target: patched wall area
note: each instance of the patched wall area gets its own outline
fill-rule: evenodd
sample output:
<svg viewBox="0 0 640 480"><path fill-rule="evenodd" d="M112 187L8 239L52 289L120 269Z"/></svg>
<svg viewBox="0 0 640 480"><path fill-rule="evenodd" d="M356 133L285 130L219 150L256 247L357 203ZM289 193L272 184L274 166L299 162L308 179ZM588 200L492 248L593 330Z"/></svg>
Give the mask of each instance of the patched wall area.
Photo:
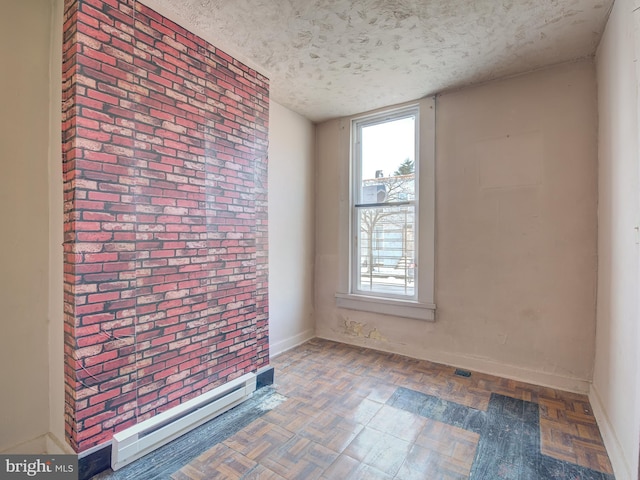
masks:
<svg viewBox="0 0 640 480"><path fill-rule="evenodd" d="M65 326L66 438L78 452L109 440L113 434L268 363L267 153L269 106L268 79L134 0L69 0L65 3L63 77L63 142L65 238Z"/></svg>

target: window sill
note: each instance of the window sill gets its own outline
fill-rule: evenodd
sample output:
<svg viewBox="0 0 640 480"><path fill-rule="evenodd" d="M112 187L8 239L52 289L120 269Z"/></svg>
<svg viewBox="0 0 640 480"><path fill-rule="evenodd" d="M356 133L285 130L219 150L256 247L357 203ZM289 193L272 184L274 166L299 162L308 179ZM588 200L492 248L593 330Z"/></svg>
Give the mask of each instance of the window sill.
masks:
<svg viewBox="0 0 640 480"><path fill-rule="evenodd" d="M414 319L433 322L435 318L436 305L431 303L424 303L413 301L401 300L352 294L347 294L335 293L336 305L341 308L363 311Z"/></svg>

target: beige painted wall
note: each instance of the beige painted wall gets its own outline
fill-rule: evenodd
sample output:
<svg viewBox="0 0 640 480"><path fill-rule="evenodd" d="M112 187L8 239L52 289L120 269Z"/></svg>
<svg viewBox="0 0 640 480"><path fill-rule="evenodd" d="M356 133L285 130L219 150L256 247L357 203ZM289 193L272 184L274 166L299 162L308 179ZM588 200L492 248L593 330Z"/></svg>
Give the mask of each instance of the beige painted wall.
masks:
<svg viewBox="0 0 640 480"><path fill-rule="evenodd" d="M52 5L50 55L50 100L49 191L49 301L48 305L49 321L49 433L47 439L47 452L51 453L74 452L65 440L64 405L64 368L63 267L63 195L61 143L61 112L62 90L61 80L62 70L62 29L64 0L51 0Z"/></svg>
<svg viewBox="0 0 640 480"><path fill-rule="evenodd" d="M0 18L0 123L0 217L2 221L2 234L0 238L0 316L2 327L0 338L0 404L4 413L0 416L0 452L28 442L19 449L21 453L44 451L44 437L49 429L48 327L47 323L49 267L48 210L49 100L49 63L52 3L47 0L5 0Z"/></svg>
<svg viewBox="0 0 640 480"><path fill-rule="evenodd" d="M271 102L270 107L268 200L269 228L269 253L270 353L275 355L314 336L313 305L314 221L314 169L313 164L314 128L311 122L275 102Z"/></svg>
<svg viewBox="0 0 640 480"><path fill-rule="evenodd" d="M339 208L348 200L348 118L321 123L317 129L316 232L316 331L319 336L573 390L587 391L592 372L595 325L596 243L596 87L593 61L582 61L442 95L437 99L436 124L436 289L437 319L434 323L340 309L335 304L341 258L339 248ZM344 327L352 321L363 325L360 333ZM382 339L366 337L375 329Z"/></svg>
<svg viewBox="0 0 640 480"><path fill-rule="evenodd" d="M639 294L640 289L638 243L640 239L636 230L640 217L638 138L638 104L637 91L639 78L634 61L640 53L634 49L634 40L638 44L640 11L632 15L632 3L624 0L615 3L597 53L598 106L599 110L599 236L597 332L595 366L591 399L617 478L621 480L634 478L638 468L638 444L640 440L640 381L639 326Z"/></svg>

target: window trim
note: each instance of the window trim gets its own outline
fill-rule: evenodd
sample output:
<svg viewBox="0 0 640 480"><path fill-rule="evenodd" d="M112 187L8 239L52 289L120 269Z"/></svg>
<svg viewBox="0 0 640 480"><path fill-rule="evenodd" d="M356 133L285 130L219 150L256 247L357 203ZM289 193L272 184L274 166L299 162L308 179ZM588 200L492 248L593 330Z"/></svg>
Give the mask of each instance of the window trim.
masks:
<svg viewBox="0 0 640 480"><path fill-rule="evenodd" d="M340 274L338 290L335 295L337 307L386 315L434 322L436 307L434 300L435 270L435 97L427 97L418 101L343 119L341 123L339 135L339 155L345 159L341 176L340 192L339 233L339 253L338 257ZM354 122L369 118L392 119L396 114L418 107L417 139L416 174L420 176L417 182L416 201L417 208L416 229L419 233L419 242L416 249L417 276L416 280L417 290L415 298L366 295L352 289L353 275L353 253L351 241L355 223L353 217L354 187L353 174L355 145L352 126Z"/></svg>

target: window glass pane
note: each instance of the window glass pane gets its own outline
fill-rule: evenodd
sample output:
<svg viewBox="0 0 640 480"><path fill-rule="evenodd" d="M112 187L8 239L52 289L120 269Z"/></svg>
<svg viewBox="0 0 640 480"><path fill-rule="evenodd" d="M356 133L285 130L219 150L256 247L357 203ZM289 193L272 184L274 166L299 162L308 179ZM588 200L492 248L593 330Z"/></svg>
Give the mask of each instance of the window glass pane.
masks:
<svg viewBox="0 0 640 480"><path fill-rule="evenodd" d="M388 295L413 296L415 289L415 208L412 204L404 206L389 206L365 208L358 208L360 230L358 235L356 281L356 288L361 291Z"/></svg>
<svg viewBox="0 0 640 480"><path fill-rule="evenodd" d="M415 194L415 116L408 117L377 124L361 127L361 144L360 169L361 175L359 203L365 204L414 200Z"/></svg>

